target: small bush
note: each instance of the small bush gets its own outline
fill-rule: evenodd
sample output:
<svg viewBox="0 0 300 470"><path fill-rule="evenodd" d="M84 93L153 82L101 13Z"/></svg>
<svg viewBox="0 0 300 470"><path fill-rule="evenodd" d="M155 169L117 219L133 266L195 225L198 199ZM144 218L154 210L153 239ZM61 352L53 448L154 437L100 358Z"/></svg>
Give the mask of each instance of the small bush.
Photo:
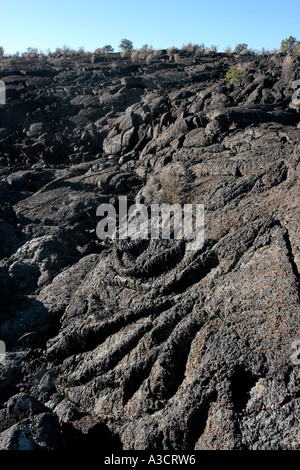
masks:
<svg viewBox="0 0 300 470"><path fill-rule="evenodd" d="M246 69L244 67L238 66L231 66L228 70L225 77L226 77L226 79L229 83L233 83L236 81L246 77L247 75Z"/></svg>
<svg viewBox="0 0 300 470"><path fill-rule="evenodd" d="M191 43L183 44L183 46L181 48L181 52L188 52L192 53L195 52L195 46L190 42Z"/></svg>
<svg viewBox="0 0 300 470"><path fill-rule="evenodd" d="M133 63L135 63L139 61L141 57L140 56L140 52L136 50L132 50L131 52L130 50L130 57Z"/></svg>
<svg viewBox="0 0 300 470"><path fill-rule="evenodd" d="M172 46L168 48L167 51L168 56L172 56L180 51L174 46Z"/></svg>
<svg viewBox="0 0 300 470"><path fill-rule="evenodd" d="M150 46L147 44L146 44L139 50L131 50L131 58L134 63L140 61L147 61L148 57L152 56L154 51L152 46Z"/></svg>
<svg viewBox="0 0 300 470"><path fill-rule="evenodd" d="M202 55L204 52L206 48L204 44L203 43L199 45L196 45L196 56Z"/></svg>
<svg viewBox="0 0 300 470"><path fill-rule="evenodd" d="M183 169L179 166L170 164L172 165L163 168L160 174L157 179L158 187L160 188L158 191L157 186L152 186L151 191L153 196L159 204L165 203L170 205L175 204L180 204L183 202L185 194L187 187L184 182L183 173Z"/></svg>
<svg viewBox="0 0 300 470"><path fill-rule="evenodd" d="M205 48L204 53L206 55L213 55L217 53L217 46L213 45L209 48L210 47Z"/></svg>
<svg viewBox="0 0 300 470"><path fill-rule="evenodd" d="M263 56L267 56L271 55L271 52L263 47L262 48L259 53L259 54Z"/></svg>
<svg viewBox="0 0 300 470"><path fill-rule="evenodd" d="M153 61L159 58L161 54L160 51L154 50L148 55L147 56L145 60L146 64L150 64Z"/></svg>
<svg viewBox="0 0 300 470"><path fill-rule="evenodd" d="M181 49L181 52L185 52L189 53L194 54L198 51L199 47L197 44L193 44L190 42L191 43L183 44L183 45Z"/></svg>

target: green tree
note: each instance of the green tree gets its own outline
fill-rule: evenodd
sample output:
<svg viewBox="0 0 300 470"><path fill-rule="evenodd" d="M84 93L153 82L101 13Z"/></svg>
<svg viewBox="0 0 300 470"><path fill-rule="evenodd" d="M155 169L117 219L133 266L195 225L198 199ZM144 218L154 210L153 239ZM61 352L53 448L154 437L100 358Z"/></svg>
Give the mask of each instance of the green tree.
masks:
<svg viewBox="0 0 300 470"><path fill-rule="evenodd" d="M114 48L110 45L106 45L103 47L103 51L105 54L112 53L114 52Z"/></svg>
<svg viewBox="0 0 300 470"><path fill-rule="evenodd" d="M120 43L119 47L122 51L123 52L127 52L133 50L133 45L132 41L131 41L127 39L122 39L121 43Z"/></svg>
<svg viewBox="0 0 300 470"><path fill-rule="evenodd" d="M0 50L0 59L3 59L4 55L4 49L1 45Z"/></svg>
<svg viewBox="0 0 300 470"><path fill-rule="evenodd" d="M94 53L97 54L109 54L113 52L114 52L114 48L110 45L106 45L103 47L95 49Z"/></svg>
<svg viewBox="0 0 300 470"><path fill-rule="evenodd" d="M298 45L297 42L296 38L292 36L288 37L290 38L287 38L281 42L281 52L284 53L293 52L297 45Z"/></svg>
<svg viewBox="0 0 300 470"><path fill-rule="evenodd" d="M234 53L240 53L246 49L247 49L248 45L249 44L242 43L241 44L237 44L234 50Z"/></svg>

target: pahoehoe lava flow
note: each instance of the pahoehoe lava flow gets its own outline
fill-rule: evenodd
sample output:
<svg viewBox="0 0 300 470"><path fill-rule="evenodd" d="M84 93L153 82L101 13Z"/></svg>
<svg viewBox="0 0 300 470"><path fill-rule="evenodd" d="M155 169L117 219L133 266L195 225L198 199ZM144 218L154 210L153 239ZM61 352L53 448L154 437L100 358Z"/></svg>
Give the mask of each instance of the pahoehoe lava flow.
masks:
<svg viewBox="0 0 300 470"><path fill-rule="evenodd" d="M0 363L0 449L19 450L93 449L101 444L112 450L188 451L193 450L299 450L299 365L291 360L293 343L299 341L300 203L299 178L300 174L299 107L292 102L293 83L299 76L300 55L261 55L215 54L194 56L181 52L174 59L162 50L148 62L118 55L99 55L91 61L86 55L58 60L19 58L0 65L0 78L6 85L7 104L0 106L0 338L6 345L5 360ZM205 211L205 240L200 249L188 251L182 240L146 239L98 239L96 209L101 203L116 206L121 195L132 204L172 203L203 204ZM226 81L226 70L237 65L248 72L233 82Z"/></svg>

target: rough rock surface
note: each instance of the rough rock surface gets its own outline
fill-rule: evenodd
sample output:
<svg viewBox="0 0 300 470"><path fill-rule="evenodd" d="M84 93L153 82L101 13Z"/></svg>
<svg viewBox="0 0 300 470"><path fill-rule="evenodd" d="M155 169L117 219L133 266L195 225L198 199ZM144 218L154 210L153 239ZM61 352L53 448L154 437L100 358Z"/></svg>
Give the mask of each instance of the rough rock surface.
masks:
<svg viewBox="0 0 300 470"><path fill-rule="evenodd" d="M40 449L101 448L117 450L299 449L299 361L291 359L293 343L300 340L299 324L300 220L300 170L299 109L291 103L293 81L299 78L299 56L225 56L177 57L176 63L163 53L149 64L134 62L116 55L89 62L85 57L53 64L46 60L20 60L1 66L0 77L6 84L8 104L0 106L0 274L1 284L0 339L6 343L7 353L0 367L0 449ZM96 208L105 201L117 204L118 196L127 196L129 201L147 204L165 199L167 177L174 174L171 198L205 205L205 244L197 251L187 251L181 240L99 240L96 235ZM231 84L224 79L229 66L238 64L246 68L248 76Z"/></svg>

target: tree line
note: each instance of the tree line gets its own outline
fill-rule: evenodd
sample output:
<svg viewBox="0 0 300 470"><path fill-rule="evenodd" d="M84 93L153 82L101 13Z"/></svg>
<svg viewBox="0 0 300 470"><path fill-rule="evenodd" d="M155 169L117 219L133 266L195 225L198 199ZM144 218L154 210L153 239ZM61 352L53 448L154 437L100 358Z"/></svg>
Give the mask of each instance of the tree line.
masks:
<svg viewBox="0 0 300 470"><path fill-rule="evenodd" d="M6 56L21 57L40 57L44 56L55 57L62 57L88 55L96 54L97 55L107 55L115 52L114 48L110 45L106 45L96 49L93 53L89 52L86 52L84 47L80 47L77 51L65 45L62 47L57 47L53 53L49 48L46 52L40 51L34 47L28 47L26 51L22 53L18 52L12 55ZM248 47L248 44L244 43L237 44L233 50L229 45L224 51L227 54L253 54L268 55L281 53L286 54L300 54L300 41L293 36L292 36L281 41L280 49L276 49L268 50L263 47L261 50L254 50ZM174 46L170 47L166 50L168 53L185 52L197 55L208 53L218 53L218 47L214 45L207 47L203 44L198 44L186 43L179 49ZM122 39L119 45L120 52L124 55L128 55L137 52L144 54L149 54L155 51L152 46L146 44L140 49L135 49L132 41L128 39ZM0 59L4 59L6 57L4 47L0 46Z"/></svg>

